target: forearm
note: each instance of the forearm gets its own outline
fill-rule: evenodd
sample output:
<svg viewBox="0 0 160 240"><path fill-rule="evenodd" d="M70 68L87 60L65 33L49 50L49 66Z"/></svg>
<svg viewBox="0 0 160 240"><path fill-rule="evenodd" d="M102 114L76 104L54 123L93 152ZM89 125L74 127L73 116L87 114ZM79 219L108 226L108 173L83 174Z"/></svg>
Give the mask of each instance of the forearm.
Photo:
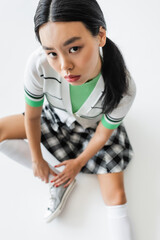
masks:
<svg viewBox="0 0 160 240"><path fill-rule="evenodd" d="M88 160L92 158L105 144L108 140L114 130L107 129L104 127L103 126L101 122L100 122L98 126L94 135L88 144L86 148L77 158L82 168L88 161Z"/></svg>
<svg viewBox="0 0 160 240"><path fill-rule="evenodd" d="M42 154L40 146L41 135L40 124L40 118L30 119L26 116L25 119L25 125L26 133L30 148L31 151L32 161L35 161L42 158Z"/></svg>

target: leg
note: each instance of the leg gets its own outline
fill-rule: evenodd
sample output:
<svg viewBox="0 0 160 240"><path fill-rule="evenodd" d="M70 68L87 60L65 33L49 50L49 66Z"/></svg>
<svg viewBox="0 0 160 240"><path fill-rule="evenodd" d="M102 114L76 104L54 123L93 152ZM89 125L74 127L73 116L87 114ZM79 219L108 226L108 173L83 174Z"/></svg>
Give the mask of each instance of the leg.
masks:
<svg viewBox="0 0 160 240"><path fill-rule="evenodd" d="M106 205L107 213L108 234L108 240L132 240L132 234L130 225L130 221L127 214L127 202L125 194L123 178L123 172L119 172L121 173L111 173L98 175L98 178L103 198Z"/></svg>
<svg viewBox="0 0 160 240"><path fill-rule="evenodd" d="M127 200L126 199L124 187L123 176L123 172L119 172L121 173L115 173L99 174L97 175L98 177L99 182L102 195L104 202L107 205L117 205L126 203Z"/></svg>
<svg viewBox="0 0 160 240"><path fill-rule="evenodd" d="M17 114L19 115L14 115L5 117L0 119L0 151L8 157L12 159L26 167L31 168L31 156L28 143L22 139L25 139L26 137L24 122L24 116L21 114Z"/></svg>
<svg viewBox="0 0 160 240"><path fill-rule="evenodd" d="M32 169L32 161L28 142L24 140L26 137L24 122L24 117L21 113L20 115L15 115L7 117L0 119L0 151L8 157L26 167L30 169ZM49 174L49 187L50 191L49 190L50 196L49 205L48 205L45 213L44 218L47 222L51 221L54 218L58 216L58 215L61 211L64 206L65 202L69 195L75 185L75 180L69 187L65 188L63 186L65 185L62 185L59 189L55 189L51 183L50 182L53 178L53 175ZM58 170L53 167L53 162L57 161L53 155L43 146L42 149L45 157L44 160L46 160L52 170L58 174L59 172ZM61 202L60 203L57 207L58 202L59 201Z"/></svg>
<svg viewBox="0 0 160 240"><path fill-rule="evenodd" d="M0 142L1 142L7 139L26 139L26 135L24 123L24 116L21 114L17 114L19 115L14 115L5 117L0 119Z"/></svg>
<svg viewBox="0 0 160 240"><path fill-rule="evenodd" d="M30 151L28 143L23 140L27 138L26 135L24 121L24 116L21 114L17 114L19 115L14 115L6 117L0 119L0 151L8 157L12 159L26 167L32 169L32 163ZM53 170L54 170L58 175L59 171L52 167L50 163L54 162L55 160L54 156L51 155L45 147L44 146L43 151L47 157L47 160L46 160L49 164L49 167ZM50 175L51 179L52 178L54 176ZM49 162L48 162L48 158L51 161Z"/></svg>

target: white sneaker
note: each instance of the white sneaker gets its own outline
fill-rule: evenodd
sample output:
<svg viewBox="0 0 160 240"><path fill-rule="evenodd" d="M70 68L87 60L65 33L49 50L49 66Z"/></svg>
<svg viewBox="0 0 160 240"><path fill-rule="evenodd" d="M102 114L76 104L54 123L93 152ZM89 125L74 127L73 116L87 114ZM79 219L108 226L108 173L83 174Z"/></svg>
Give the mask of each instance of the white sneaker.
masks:
<svg viewBox="0 0 160 240"><path fill-rule="evenodd" d="M47 222L49 222L58 216L61 212L62 211L66 201L72 190L76 184L76 181L75 178L67 188L64 188L65 183L56 188L53 184L50 184L50 189L49 187L50 192L50 196L47 208L44 214L44 220Z"/></svg>

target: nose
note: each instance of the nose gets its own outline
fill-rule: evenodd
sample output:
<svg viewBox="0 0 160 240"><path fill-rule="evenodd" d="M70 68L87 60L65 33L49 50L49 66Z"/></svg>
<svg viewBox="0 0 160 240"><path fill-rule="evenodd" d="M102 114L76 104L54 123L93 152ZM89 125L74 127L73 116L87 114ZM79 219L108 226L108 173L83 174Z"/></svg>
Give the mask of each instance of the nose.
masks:
<svg viewBox="0 0 160 240"><path fill-rule="evenodd" d="M68 69L69 70L73 69L73 64L70 59L65 56L64 56L62 57L61 58L60 63L61 67L61 71L65 71L65 73Z"/></svg>

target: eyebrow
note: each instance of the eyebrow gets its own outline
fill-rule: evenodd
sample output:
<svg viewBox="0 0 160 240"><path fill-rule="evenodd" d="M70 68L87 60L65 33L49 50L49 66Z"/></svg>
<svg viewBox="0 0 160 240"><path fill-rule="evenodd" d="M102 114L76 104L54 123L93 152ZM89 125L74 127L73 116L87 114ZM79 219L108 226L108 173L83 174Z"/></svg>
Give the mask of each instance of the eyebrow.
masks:
<svg viewBox="0 0 160 240"><path fill-rule="evenodd" d="M63 43L63 46L66 46L78 40L83 39L80 37L73 37L69 39ZM42 46L44 50L54 50L54 48L46 47L47 46Z"/></svg>

